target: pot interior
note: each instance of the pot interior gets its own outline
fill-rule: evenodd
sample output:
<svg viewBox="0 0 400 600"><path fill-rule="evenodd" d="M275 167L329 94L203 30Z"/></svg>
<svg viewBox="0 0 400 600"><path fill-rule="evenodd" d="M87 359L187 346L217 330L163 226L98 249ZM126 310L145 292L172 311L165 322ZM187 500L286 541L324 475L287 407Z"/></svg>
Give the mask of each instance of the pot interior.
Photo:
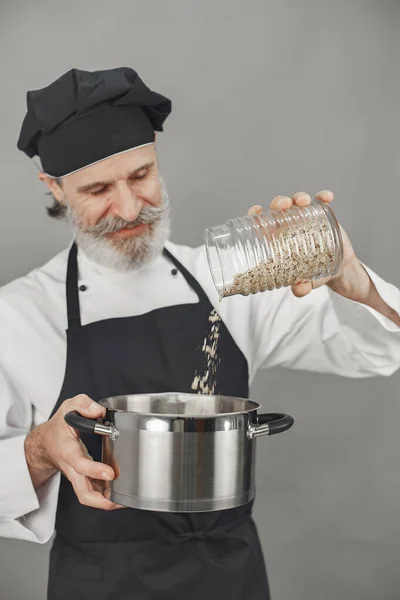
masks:
<svg viewBox="0 0 400 600"><path fill-rule="evenodd" d="M228 415L253 411L259 408L260 404L254 401L235 397L178 393L149 394L125 395L110 397L102 399L99 403L111 410L125 412L130 412L151 415L179 416L183 415L189 417L202 416L213 416Z"/></svg>

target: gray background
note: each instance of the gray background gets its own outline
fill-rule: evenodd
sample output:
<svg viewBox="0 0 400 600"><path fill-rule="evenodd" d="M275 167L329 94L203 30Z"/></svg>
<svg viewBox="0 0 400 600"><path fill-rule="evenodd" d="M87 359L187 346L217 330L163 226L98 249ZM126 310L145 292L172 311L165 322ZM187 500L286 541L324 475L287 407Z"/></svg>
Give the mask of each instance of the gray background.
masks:
<svg viewBox="0 0 400 600"><path fill-rule="evenodd" d="M336 196L335 209L360 258L385 278L399 285L398 257L400 248L398 226L400 147L399 102L400 7L397 1L339 1L253 0L83 1L75 4L51 0L1 2L0 35L1 79L0 146L1 160L0 283L5 283L45 261L69 242L66 225L48 220L44 208L48 201L33 165L15 147L24 110L26 90L42 87L72 67L92 70L124 65L135 67L150 86L173 99L174 110L158 143L162 170L174 202L174 241L198 245L205 227L244 213L253 202L267 205L274 195L331 188ZM260 442L257 467L258 493L255 512L269 571L273 600L373 600L397 600L400 596L400 456L398 388L400 373L388 379L353 381L337 377L275 370L259 374L251 394L268 409L287 411L296 418L296 427L288 434ZM0 596L6 600L44 599L49 546L0 539Z"/></svg>

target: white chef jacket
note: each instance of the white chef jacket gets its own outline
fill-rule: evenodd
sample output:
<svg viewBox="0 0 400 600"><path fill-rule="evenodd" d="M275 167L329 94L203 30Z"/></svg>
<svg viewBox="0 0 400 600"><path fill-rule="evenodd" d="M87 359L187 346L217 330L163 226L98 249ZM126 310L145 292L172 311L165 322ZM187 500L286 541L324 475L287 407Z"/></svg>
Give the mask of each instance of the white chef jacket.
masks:
<svg viewBox="0 0 400 600"><path fill-rule="evenodd" d="M32 484L24 455L24 440L31 427L39 425L48 419L61 391L66 363L66 335L67 321L65 287L68 253L68 247L43 266L0 288L0 536L44 543L53 535L60 477L59 472L36 492ZM370 307L345 299L324 286L301 299L295 297L289 287L246 297L238 296L227 298L220 303L209 270L204 246L195 249L169 242L165 246L196 278L221 316L236 343L248 361L250 384L258 369L276 366L327 373L356 378L391 375L398 369L400 362L400 327ZM81 309L82 325L100 320L138 315L166 306L197 302L197 297L181 274L173 275L171 262L163 255L138 270L118 272L94 263L82 251L78 251L79 286L85 285L88 289L79 292ZM366 268L379 293L389 306L400 314L400 290Z"/></svg>

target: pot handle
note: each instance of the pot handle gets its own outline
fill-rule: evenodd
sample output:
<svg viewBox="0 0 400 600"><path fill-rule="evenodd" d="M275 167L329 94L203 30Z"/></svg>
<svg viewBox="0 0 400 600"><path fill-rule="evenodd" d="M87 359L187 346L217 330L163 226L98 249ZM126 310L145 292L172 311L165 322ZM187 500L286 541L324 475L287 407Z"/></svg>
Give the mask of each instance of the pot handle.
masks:
<svg viewBox="0 0 400 600"><path fill-rule="evenodd" d="M84 433L89 433L101 435L109 435L114 442L119 437L119 433L115 426L111 423L106 425L99 422L95 419L91 419L84 417L77 411L71 411L66 413L64 417L65 422L70 426Z"/></svg>
<svg viewBox="0 0 400 600"><path fill-rule="evenodd" d="M262 414L258 415L258 425L250 425L247 434L248 439L252 440L253 439L265 435L272 435L283 432L291 428L294 423L294 419L289 415L278 413L271 413L269 414Z"/></svg>

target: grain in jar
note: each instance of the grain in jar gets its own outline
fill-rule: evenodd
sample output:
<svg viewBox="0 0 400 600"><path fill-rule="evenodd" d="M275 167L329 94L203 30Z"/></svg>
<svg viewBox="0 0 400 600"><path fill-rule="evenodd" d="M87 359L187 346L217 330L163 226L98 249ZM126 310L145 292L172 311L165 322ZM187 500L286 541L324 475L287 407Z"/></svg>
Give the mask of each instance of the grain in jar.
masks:
<svg viewBox="0 0 400 600"><path fill-rule="evenodd" d="M332 209L325 202L314 200L310 205L302 207L294 206L284 210L271 210L265 213L230 220L224 225L206 229L205 240L208 261L215 286L221 298L237 294L248 295L288 286L301 282L332 276L337 273L343 258L343 243L340 228Z"/></svg>

